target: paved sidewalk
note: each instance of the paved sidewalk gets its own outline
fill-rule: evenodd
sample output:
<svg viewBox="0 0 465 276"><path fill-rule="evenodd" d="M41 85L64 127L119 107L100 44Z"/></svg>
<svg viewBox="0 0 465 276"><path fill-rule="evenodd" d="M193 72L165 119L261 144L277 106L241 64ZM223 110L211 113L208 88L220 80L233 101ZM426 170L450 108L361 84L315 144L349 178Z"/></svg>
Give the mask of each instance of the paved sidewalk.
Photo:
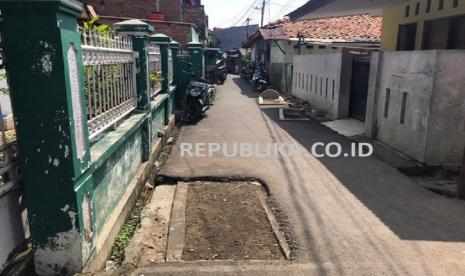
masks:
<svg viewBox="0 0 465 276"><path fill-rule="evenodd" d="M395 169L375 158L331 158L316 159L309 154L277 158L226 158L219 156L207 158L180 158L179 143L290 143L297 142L309 149L314 142L338 142L348 147L350 140L313 121L279 121L277 108L260 109L256 103L257 94L251 91L247 83L234 76L229 76L225 86L218 86L218 94L215 104L209 112L207 117L196 125L183 127L180 136L168 161L160 174L175 177L225 176L257 177L266 182L271 192L289 219L294 231L298 248L295 262L311 268L314 275L465 275L465 203L445 198L423 189ZM300 270L295 270L295 275L302 274ZM286 275L294 274L286 271Z"/></svg>

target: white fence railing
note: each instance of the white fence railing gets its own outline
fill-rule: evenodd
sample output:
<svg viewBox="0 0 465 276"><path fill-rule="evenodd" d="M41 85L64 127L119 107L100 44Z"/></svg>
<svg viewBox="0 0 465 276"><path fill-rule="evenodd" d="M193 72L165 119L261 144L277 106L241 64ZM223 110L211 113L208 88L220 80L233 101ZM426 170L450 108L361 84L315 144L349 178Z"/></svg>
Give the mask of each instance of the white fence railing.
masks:
<svg viewBox="0 0 465 276"><path fill-rule="evenodd" d="M168 82L170 85L173 81L173 61L172 50L170 49L168 49Z"/></svg>
<svg viewBox="0 0 465 276"><path fill-rule="evenodd" d="M119 120L127 115L137 107L136 79L136 73L135 54L132 49L132 41L127 37L118 37L111 34L102 35L92 31L84 30L82 33L82 44L84 64L85 94L87 105L87 111L90 139L95 137L113 125Z"/></svg>
<svg viewBox="0 0 465 276"><path fill-rule="evenodd" d="M160 80L162 72L162 67L161 58L160 47L158 46L150 46L149 49L149 64L150 86L150 95L152 98L160 92L162 88Z"/></svg>

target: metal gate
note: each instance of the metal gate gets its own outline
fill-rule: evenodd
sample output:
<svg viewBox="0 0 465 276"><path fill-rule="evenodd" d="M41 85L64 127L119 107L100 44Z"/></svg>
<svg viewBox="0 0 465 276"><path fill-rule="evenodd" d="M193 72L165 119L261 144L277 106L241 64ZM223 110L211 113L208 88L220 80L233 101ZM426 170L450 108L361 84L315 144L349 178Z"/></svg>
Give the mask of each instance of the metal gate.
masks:
<svg viewBox="0 0 465 276"><path fill-rule="evenodd" d="M368 86L370 66L370 55L361 55L359 56L354 56L352 70L351 94L350 97L350 109L349 107L350 116L365 122L366 109L367 107Z"/></svg>

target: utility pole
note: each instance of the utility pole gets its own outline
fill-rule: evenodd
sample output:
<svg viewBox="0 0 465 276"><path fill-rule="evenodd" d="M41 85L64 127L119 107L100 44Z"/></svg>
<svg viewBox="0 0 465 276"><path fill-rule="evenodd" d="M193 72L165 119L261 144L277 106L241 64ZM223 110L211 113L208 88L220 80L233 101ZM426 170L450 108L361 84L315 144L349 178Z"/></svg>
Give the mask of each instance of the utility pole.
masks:
<svg viewBox="0 0 465 276"><path fill-rule="evenodd" d="M251 18L247 18L246 20L247 24L246 31L246 40L248 39L249 35L249 31L250 21L252 20Z"/></svg>
<svg viewBox="0 0 465 276"><path fill-rule="evenodd" d="M464 199L465 199L465 151L464 154L463 163L459 179L458 188L458 189L457 193L459 198Z"/></svg>
<svg viewBox="0 0 465 276"><path fill-rule="evenodd" d="M266 0L263 0L263 2L261 12L261 27L263 27L264 22L264 18L265 10Z"/></svg>

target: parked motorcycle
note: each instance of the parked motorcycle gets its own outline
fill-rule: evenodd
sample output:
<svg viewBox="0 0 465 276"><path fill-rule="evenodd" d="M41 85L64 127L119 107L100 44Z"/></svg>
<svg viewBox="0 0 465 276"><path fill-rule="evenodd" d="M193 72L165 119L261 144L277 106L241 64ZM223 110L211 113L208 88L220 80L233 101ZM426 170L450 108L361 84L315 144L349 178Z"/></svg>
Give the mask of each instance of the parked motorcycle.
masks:
<svg viewBox="0 0 465 276"><path fill-rule="evenodd" d="M201 119L201 118L213 103L215 96L215 87L205 82L201 82L193 80L194 74L190 74L191 78L189 81L188 86L185 102L183 116L183 121L187 123L192 123L197 121Z"/></svg>
<svg viewBox="0 0 465 276"><path fill-rule="evenodd" d="M240 75L241 78L246 80L250 82L252 79L255 72L255 68L251 65L247 65L241 70Z"/></svg>
<svg viewBox="0 0 465 276"><path fill-rule="evenodd" d="M268 86L268 75L266 71L263 69L259 68L255 70L255 71L251 81L252 86L255 90L256 91L260 93L264 91Z"/></svg>
<svg viewBox="0 0 465 276"><path fill-rule="evenodd" d="M225 65L222 65L218 64L215 70L212 70L208 72L206 77L206 81L211 84L224 84L225 81L227 77L227 70Z"/></svg>
<svg viewBox="0 0 465 276"><path fill-rule="evenodd" d="M218 67L217 74L217 79L219 84L224 84L225 80L226 82L228 71L227 73L227 69L225 65Z"/></svg>

